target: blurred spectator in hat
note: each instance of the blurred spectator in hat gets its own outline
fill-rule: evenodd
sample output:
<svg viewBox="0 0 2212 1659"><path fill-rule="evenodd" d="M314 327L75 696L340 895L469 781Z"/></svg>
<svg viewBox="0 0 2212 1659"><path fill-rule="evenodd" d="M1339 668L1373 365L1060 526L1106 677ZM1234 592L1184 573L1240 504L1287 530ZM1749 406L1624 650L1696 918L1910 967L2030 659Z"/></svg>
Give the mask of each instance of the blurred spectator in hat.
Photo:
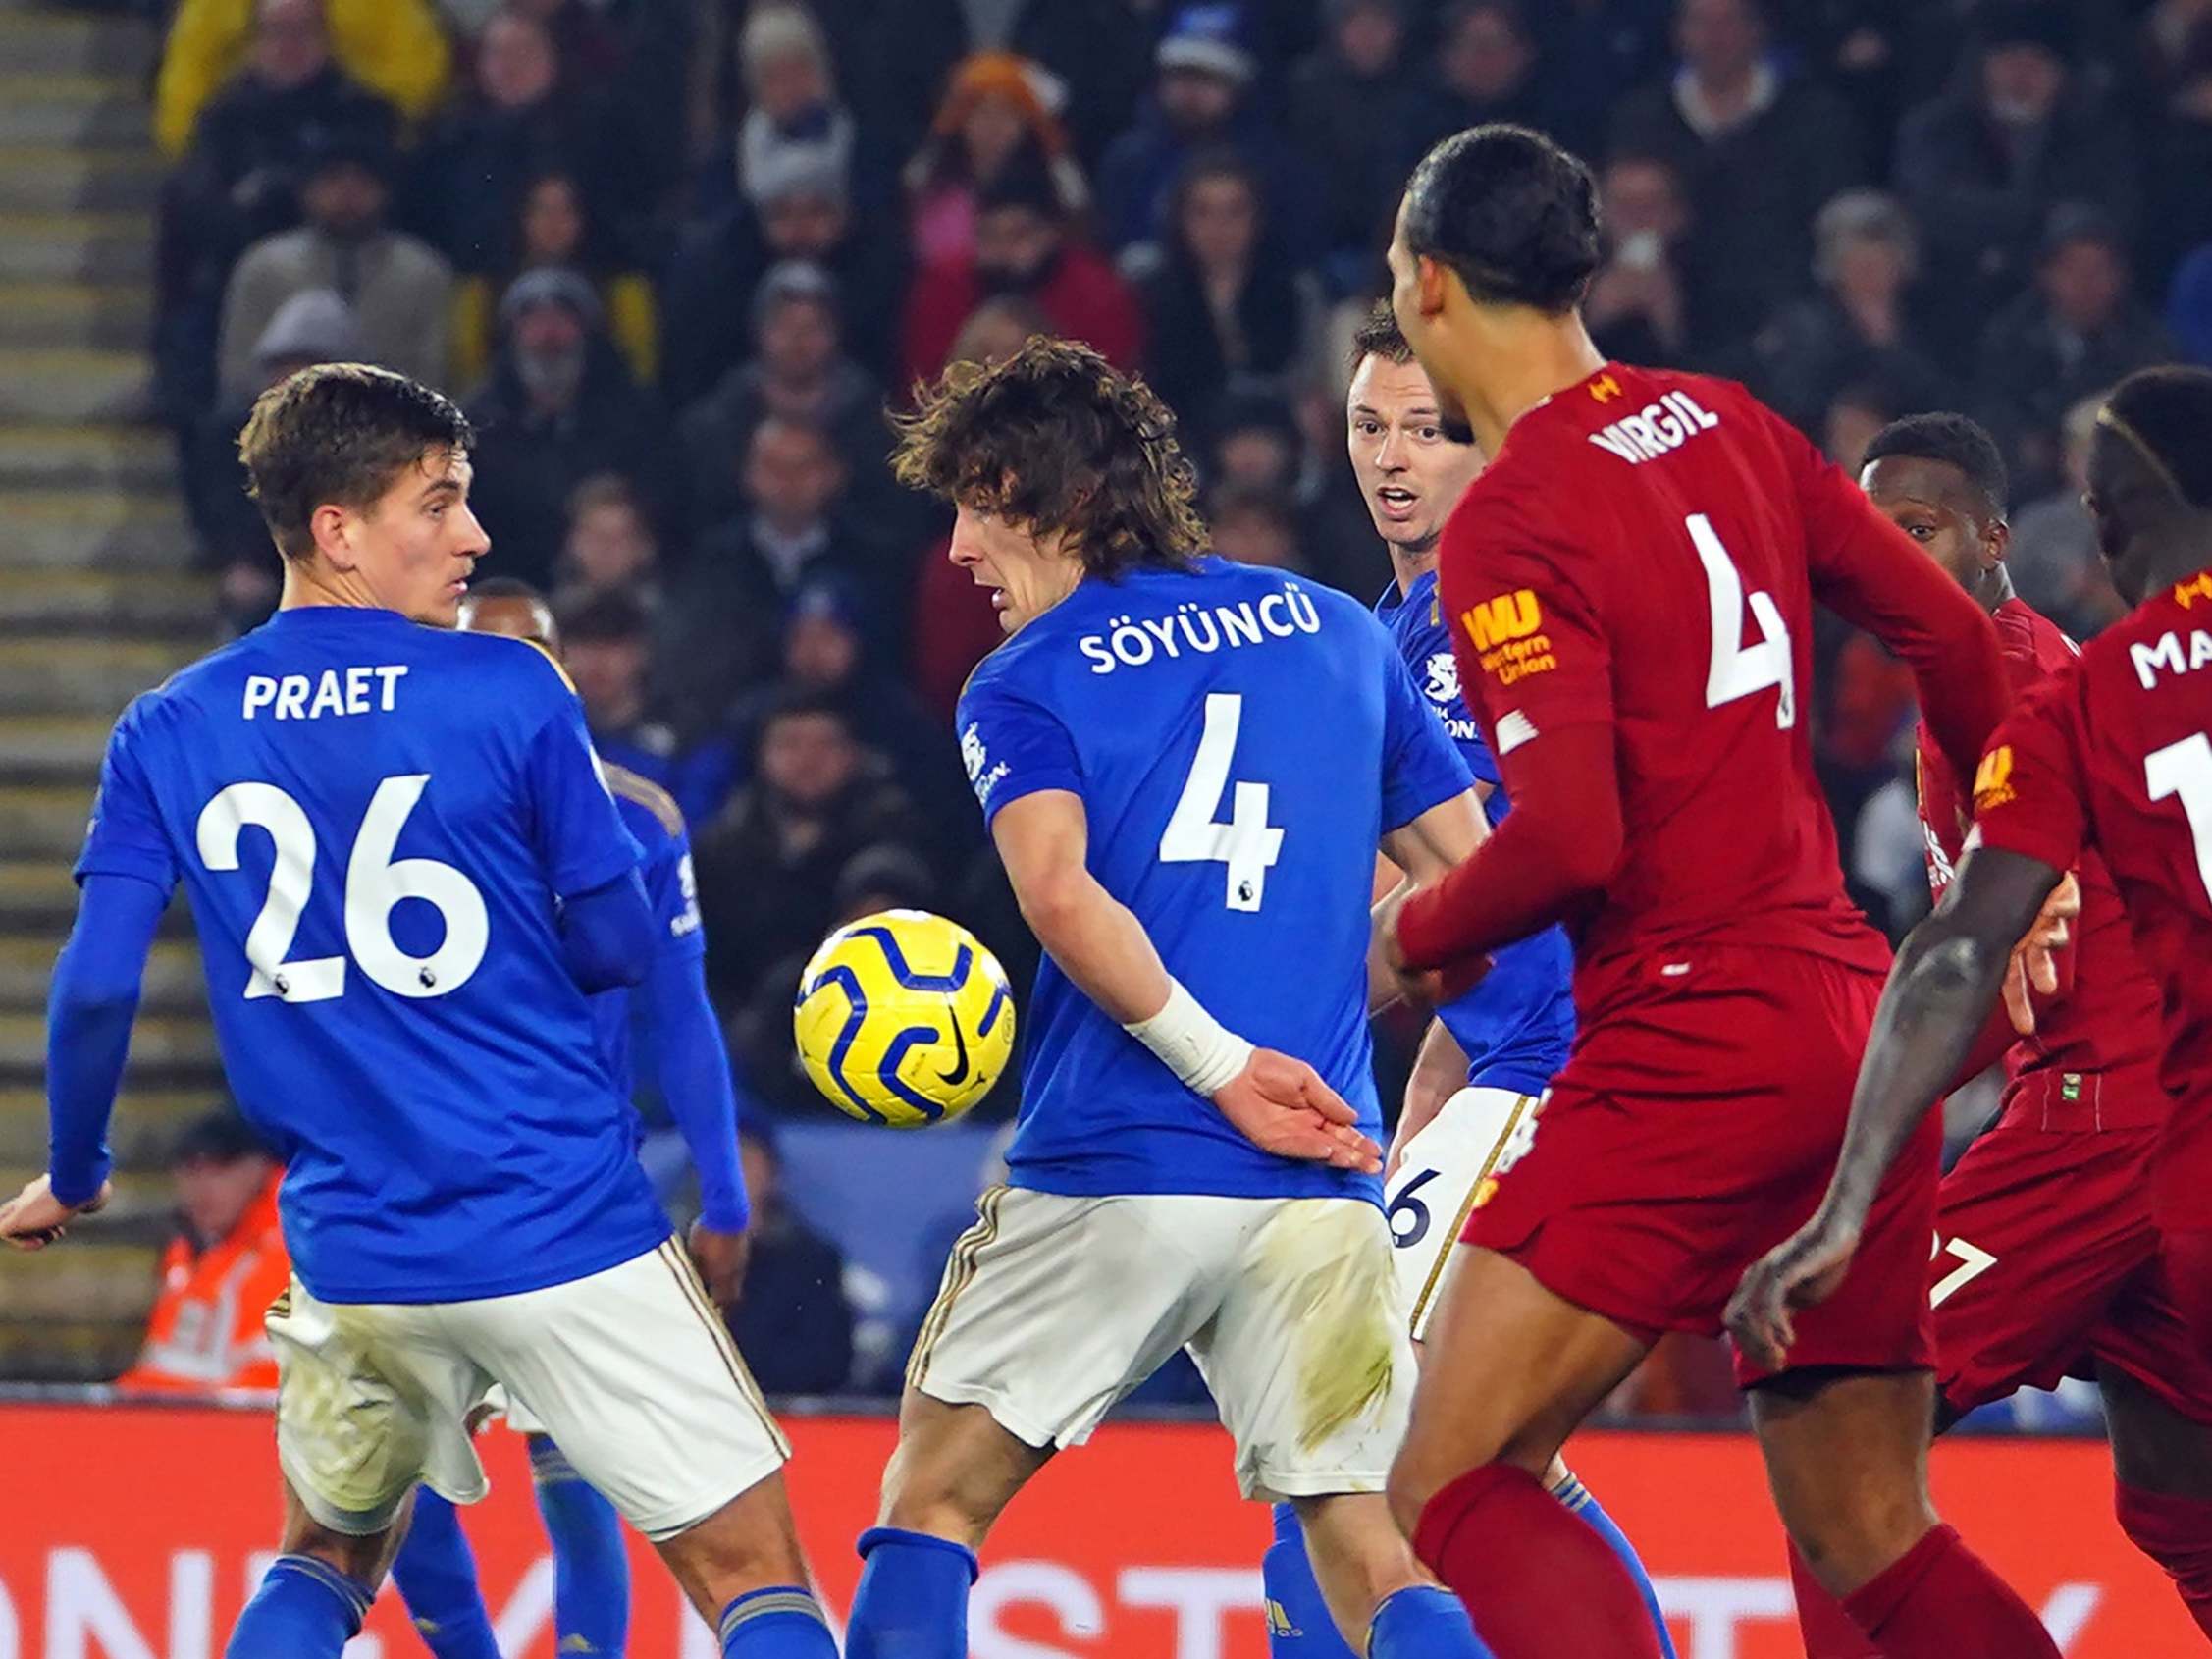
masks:
<svg viewBox="0 0 2212 1659"><path fill-rule="evenodd" d="M202 418L191 436L181 482L197 540L202 567L219 571L218 612L227 632L242 632L267 618L278 597L282 565L261 513L246 494L247 477L237 452L237 438L259 394L298 370L318 363L361 360L365 349L353 311L334 290L312 289L291 294L277 309L251 349L252 383L240 396Z"/></svg>
<svg viewBox="0 0 2212 1659"><path fill-rule="evenodd" d="M767 1126L749 1119L740 1128L740 1156L753 1213L742 1294L727 1313L728 1326L743 1351L763 1358L747 1361L756 1384L774 1395L831 1394L845 1389L851 1380L856 1313L844 1288L845 1260L837 1246L799 1217L787 1198L781 1154Z"/></svg>
<svg viewBox="0 0 2212 1659"><path fill-rule="evenodd" d="M329 121L329 112L300 95L311 90L343 99L357 88L387 102L411 122L433 110L447 85L451 54L430 0L182 0L172 9L153 93L153 136L169 158L181 158L188 148L235 139L245 131L276 126L290 132Z"/></svg>
<svg viewBox="0 0 2212 1659"><path fill-rule="evenodd" d="M1268 220L1261 180L1234 149L1200 152L1187 164L1173 193L1163 261L1141 288L1147 320L1146 378L1189 429L1202 433L1204 420L1224 389L1266 390L1281 398L1313 363L1321 318L1320 294L1314 280L1288 261Z"/></svg>
<svg viewBox="0 0 2212 1659"><path fill-rule="evenodd" d="M2076 640L2086 640L2127 611L2111 584L2107 566L2099 555L2093 523L2083 499L2087 489L2087 459L2105 391L2101 389L2071 405L2061 420L2061 482L2052 492L2028 504L2013 514L2005 567L2020 598L2047 615Z"/></svg>
<svg viewBox="0 0 2212 1659"><path fill-rule="evenodd" d="M254 348L286 299L311 289L333 290L351 307L365 358L432 385L446 384L452 271L429 245L387 225L393 153L386 144L365 135L331 134L313 148L305 164L300 196L304 225L260 241L241 257L226 291L218 348L223 392L233 399L258 389Z"/></svg>
<svg viewBox="0 0 2212 1659"><path fill-rule="evenodd" d="M821 27L808 7L782 0L754 4L740 30L735 49L744 95L744 110L725 139L718 140L693 190L693 212L710 215L728 205L733 195L760 205L767 188L796 162L823 169L841 198L854 199L857 131L853 115L839 96L835 69Z"/></svg>
<svg viewBox="0 0 2212 1659"><path fill-rule="evenodd" d="M491 18L478 40L471 83L432 130L418 155L408 198L418 226L463 271L491 275L506 269L513 255L512 235L530 183L548 171L559 170L575 181L586 224L596 224L610 246L633 238L639 216L657 197L660 181L651 177L619 109L601 88L568 80L553 27L534 11L511 3Z"/></svg>
<svg viewBox="0 0 2212 1659"><path fill-rule="evenodd" d="M1318 234L1328 275L1334 286L1349 290L1366 280L1407 176L1428 138L1429 120L1418 99L1407 96L1409 77L1404 0L1326 0L1322 43L1291 71L1286 109L1288 134L1322 186Z"/></svg>
<svg viewBox="0 0 2212 1659"><path fill-rule="evenodd" d="M219 1111L194 1122L173 1150L170 1166L177 1204L178 1232L160 1258L160 1285L139 1358L117 1381L118 1388L132 1394L212 1395L233 1389L275 1390L277 1363L262 1321L269 1306L290 1281L290 1266L277 1209L283 1168L243 1120L231 1111Z"/></svg>
<svg viewBox="0 0 2212 1659"><path fill-rule="evenodd" d="M1943 408L1953 401L1951 380L1938 365L1930 334L1915 304L1913 286L1918 267L1918 236L1901 202L1881 191L1857 188L1832 198L1816 218L1814 271L1821 292L1784 306L1753 340L1753 381L1764 400L1810 432L1835 393L1850 381L1876 377L1893 388L1906 408Z"/></svg>
<svg viewBox="0 0 2212 1659"><path fill-rule="evenodd" d="M659 611L661 596L659 540L630 482L617 473L604 473L585 478L566 498L567 529L554 575L563 602L615 591L630 596L652 615Z"/></svg>
<svg viewBox="0 0 2212 1659"><path fill-rule="evenodd" d="M694 514L701 523L718 523L742 505L741 473L730 461L745 453L760 421L774 415L823 429L847 469L857 502L865 510L911 514L911 506L892 485L886 461L890 441L880 386L844 353L842 309L836 283L820 266L795 259L772 267L755 292L752 304L754 351L682 414L679 425L696 485Z"/></svg>
<svg viewBox="0 0 2212 1659"><path fill-rule="evenodd" d="M595 216L594 205L577 176L557 164L538 173L526 183L516 201L507 242L494 270L466 276L456 286L452 335L453 383L466 388L479 384L488 370L493 350L498 296L523 272L544 267L565 267L576 271L593 283L611 339L638 384L653 385L658 375L659 344L658 303L651 278L626 259Z"/></svg>
<svg viewBox="0 0 2212 1659"><path fill-rule="evenodd" d="M1990 0L1976 9L1966 70L1955 89L1910 112L1900 130L1895 162L1897 183L1922 229L1935 297L1946 303L1945 330L1968 337L1990 312L2015 297L2028 280L2049 214L2061 202L2097 204L2122 227L2132 223L2139 193L2133 152L2125 127L2075 75L2073 19L2055 0Z"/></svg>
<svg viewBox="0 0 2212 1659"><path fill-rule="evenodd" d="M154 267L154 345L156 400L164 415L185 435L217 397L216 341L225 286L237 256L255 241L297 224L299 175L306 155L336 134L392 141L397 130L396 111L352 80L333 62L314 0L268 0L257 13L249 59L199 116L190 150L160 187Z"/></svg>
<svg viewBox="0 0 2212 1659"><path fill-rule="evenodd" d="M859 739L846 713L833 697L790 686L760 714L749 779L714 818L695 833L695 860L709 950L709 981L723 1007L738 1007L752 996L764 969L812 950L830 924L835 878L857 852L884 843L918 849L927 839L912 801L893 779L887 764ZM787 1045L790 988L782 990Z"/></svg>
<svg viewBox="0 0 2212 1659"><path fill-rule="evenodd" d="M680 520L680 480L671 436L657 400L636 385L606 333L601 303L589 280L569 269L546 267L524 273L503 294L498 311L500 344L489 378L466 405L478 432L472 505L495 546L499 571L544 586L565 539L564 505L576 480L610 471L627 480L660 535Z"/></svg>
<svg viewBox="0 0 2212 1659"><path fill-rule="evenodd" d="M1303 441L1296 418L1285 399L1252 389L1232 388L1209 407L1203 426L1201 484L1208 489L1230 487L1272 492L1290 497L1302 490L1307 469Z"/></svg>
<svg viewBox="0 0 2212 1659"><path fill-rule="evenodd" d="M2067 406L2134 370L2171 357L2174 345L2156 315L2133 293L2127 251L2116 224L2098 208L2069 204L2052 211L2031 289L1991 318L1981 337L1975 388L1988 425L2005 445L2016 485L2023 494L2051 487L2058 478L2058 431Z"/></svg>
<svg viewBox="0 0 2212 1659"><path fill-rule="evenodd" d="M1302 260L1313 246L1310 174L1270 127L1252 94L1258 65L1248 33L1245 8L1232 0L1179 6L1171 15L1154 50L1155 80L1132 126L1113 142L1100 165L1096 182L1100 234L1114 251L1167 235L1170 192L1193 153L1226 144L1238 148L1264 180L1270 210L1293 255Z"/></svg>
<svg viewBox="0 0 2212 1659"><path fill-rule="evenodd" d="M1119 368L1134 369L1142 348L1142 317L1133 295L1106 259L1077 238L1048 175L1034 168L1014 168L996 178L977 197L974 253L968 259L925 269L919 275L907 301L901 358L900 387L934 378L944 365L961 325L983 298L1019 294L1032 300L1050 320L1055 333L1091 345Z"/></svg>
<svg viewBox="0 0 2212 1659"><path fill-rule="evenodd" d="M1304 568L1298 546L1297 523L1290 503L1278 493L1232 484L1213 491L1206 500L1206 518L1212 533L1211 550L1221 557L1240 562L1300 573Z"/></svg>
<svg viewBox="0 0 2212 1659"><path fill-rule="evenodd" d="M906 167L904 178L915 256L922 266L963 260L974 254L978 193L1009 169L1022 168L1042 172L1050 181L1067 221L1080 223L1088 206L1088 187L1062 130L1039 89L1039 67L1009 52L982 52L964 60L956 69L926 139Z"/></svg>
<svg viewBox="0 0 2212 1659"><path fill-rule="evenodd" d="M1715 329L1712 317L1697 301L1684 252L1691 225L1690 207L1675 166L1662 156L1624 152L1606 160L1599 175L1604 258L1589 287L1583 314L1595 340L1608 358L1639 365L1676 365L1699 359Z"/></svg>
<svg viewBox="0 0 2212 1659"><path fill-rule="evenodd" d="M1432 67L1428 138L1432 142L1465 128L1491 122L1509 122L1549 131L1554 126L1550 104L1541 81L1539 49L1519 0L1450 0L1442 13Z"/></svg>
<svg viewBox="0 0 2212 1659"><path fill-rule="evenodd" d="M892 361L907 275L905 239L864 227L856 220L843 176L824 153L790 147L763 166L753 183L754 199L737 201L707 220L678 248L667 279L664 311L667 336L685 344L664 368L663 385L673 405L681 409L699 399L745 357L753 340L752 297L767 269L794 259L818 266L837 281L847 349L865 369L880 375Z"/></svg>
<svg viewBox="0 0 2212 1659"><path fill-rule="evenodd" d="M1681 63L1670 79L1625 97L1612 124L1612 147L1666 157L1685 183L1693 220L1685 259L1720 332L1712 347L1739 344L1783 302L1805 289L1812 261L1811 221L1819 204L1864 177L1864 163L1850 111L1831 91L1787 74L1769 48L1765 0L1679 0L1673 32Z"/></svg>

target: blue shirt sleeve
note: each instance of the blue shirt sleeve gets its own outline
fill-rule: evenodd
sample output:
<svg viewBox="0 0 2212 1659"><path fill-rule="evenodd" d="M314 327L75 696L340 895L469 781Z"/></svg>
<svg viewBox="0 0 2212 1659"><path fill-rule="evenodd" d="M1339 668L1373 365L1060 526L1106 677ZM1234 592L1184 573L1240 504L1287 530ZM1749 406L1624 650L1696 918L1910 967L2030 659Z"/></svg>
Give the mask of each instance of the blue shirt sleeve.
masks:
<svg viewBox="0 0 2212 1659"><path fill-rule="evenodd" d="M124 1067L144 966L170 893L167 886L105 870L84 872L82 896L73 930L57 960L48 990L47 1084L50 1128L48 1168L53 1196L64 1204L81 1204L95 1197L112 1164L106 1133Z"/></svg>
<svg viewBox="0 0 2212 1659"><path fill-rule="evenodd" d="M719 1232L742 1232L751 1218L736 1138L740 1109L732 1070L705 981L705 948L687 833L678 830L653 849L648 858L647 886L653 902L658 937L655 961L643 989L660 1096L682 1136L699 1178L704 1225Z"/></svg>
<svg viewBox="0 0 2212 1659"><path fill-rule="evenodd" d="M1402 660L1394 650L1387 653L1386 675L1382 824L1386 831L1401 828L1428 810L1472 786L1469 770L1439 717L1415 685Z"/></svg>
<svg viewBox="0 0 2212 1659"><path fill-rule="evenodd" d="M160 823L146 769L146 740L140 703L126 712L113 730L105 754L85 842L74 873L79 883L93 874L129 876L156 885L165 895L174 888L179 875L174 849Z"/></svg>
<svg viewBox="0 0 2212 1659"><path fill-rule="evenodd" d="M679 831L646 854L645 883L657 926L658 955L689 959L704 958L705 948L692 856L687 833Z"/></svg>
<svg viewBox="0 0 2212 1659"><path fill-rule="evenodd" d="M524 776L534 841L540 868L556 896L567 899L605 886L638 866L643 853L621 821L586 730L581 704L570 694L537 731L524 757Z"/></svg>
<svg viewBox="0 0 2212 1659"><path fill-rule="evenodd" d="M977 679L963 694L956 719L964 767L987 824L1011 801L1041 790L1060 789L1082 794L1081 765L1074 740L1060 720L1037 703L996 679Z"/></svg>
<svg viewBox="0 0 2212 1659"><path fill-rule="evenodd" d="M1475 780L1497 787L1502 785L1498 767L1466 705L1459 682L1457 664L1448 631L1440 625L1424 625L1414 637L1408 664L1421 693L1442 722Z"/></svg>

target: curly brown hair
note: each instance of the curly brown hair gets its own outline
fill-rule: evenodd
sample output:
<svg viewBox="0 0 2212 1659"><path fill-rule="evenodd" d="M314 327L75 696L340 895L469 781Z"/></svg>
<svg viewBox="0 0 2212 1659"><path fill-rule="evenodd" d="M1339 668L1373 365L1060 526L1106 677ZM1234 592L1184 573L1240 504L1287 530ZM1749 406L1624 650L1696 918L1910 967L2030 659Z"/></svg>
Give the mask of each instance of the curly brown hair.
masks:
<svg viewBox="0 0 2212 1659"><path fill-rule="evenodd" d="M1088 573L1110 577L1136 566L1185 568L1207 544L1207 529L1195 506L1196 471L1175 439L1175 416L1143 381L1121 374L1089 346L1039 336L997 365L954 364L934 385L918 389L915 412L897 418L898 442L892 461L900 483L1027 526L1037 535L1065 532Z"/></svg>

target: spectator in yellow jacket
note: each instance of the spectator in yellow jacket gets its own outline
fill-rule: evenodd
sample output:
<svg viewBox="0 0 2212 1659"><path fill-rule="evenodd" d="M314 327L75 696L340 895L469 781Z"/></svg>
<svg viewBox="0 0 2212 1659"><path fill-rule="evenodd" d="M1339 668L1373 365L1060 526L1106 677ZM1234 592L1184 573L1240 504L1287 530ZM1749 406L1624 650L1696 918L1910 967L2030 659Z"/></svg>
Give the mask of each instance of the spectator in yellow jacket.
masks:
<svg viewBox="0 0 2212 1659"><path fill-rule="evenodd" d="M154 134L166 155L180 158L189 146L199 112L253 51L283 50L293 39L302 51L320 49L326 38L329 54L350 79L392 102L411 124L429 112L445 93L451 66L451 51L431 0L180 0L171 25L155 87Z"/></svg>

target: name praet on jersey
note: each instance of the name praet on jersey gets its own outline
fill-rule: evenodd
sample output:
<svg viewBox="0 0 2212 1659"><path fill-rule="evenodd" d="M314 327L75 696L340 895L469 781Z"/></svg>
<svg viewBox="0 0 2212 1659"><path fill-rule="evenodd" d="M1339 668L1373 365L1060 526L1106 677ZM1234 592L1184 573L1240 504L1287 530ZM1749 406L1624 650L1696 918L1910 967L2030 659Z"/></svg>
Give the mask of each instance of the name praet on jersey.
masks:
<svg viewBox="0 0 2212 1659"><path fill-rule="evenodd" d="M2212 663L2212 634L2201 628L2189 631L2186 652L2180 630L2170 630L2153 642L2133 644L2130 648L2131 659L2143 690L2154 689L2159 671L2179 675L2196 670Z"/></svg>
<svg viewBox="0 0 2212 1659"><path fill-rule="evenodd" d="M325 669L317 677L304 674L248 675L244 683L240 717L251 722L267 709L275 720L311 720L330 716L344 717L395 711L397 682L410 671L407 664ZM380 689L372 690L371 678L380 682Z"/></svg>
<svg viewBox="0 0 2212 1659"><path fill-rule="evenodd" d="M1182 603L1164 616L1123 616L1112 619L1107 633L1083 635L1077 642L1093 674L1109 674L1122 668L1139 669L1153 662L1269 643L1269 639L1320 633L1323 624L1318 609L1299 583L1288 580L1282 591L1264 595L1258 600L1225 604Z"/></svg>
<svg viewBox="0 0 2212 1659"><path fill-rule="evenodd" d="M1720 417L1700 405L1686 391L1672 390L1637 413L1626 415L1588 436L1591 443L1632 465L1662 457L1694 437L1720 424Z"/></svg>

